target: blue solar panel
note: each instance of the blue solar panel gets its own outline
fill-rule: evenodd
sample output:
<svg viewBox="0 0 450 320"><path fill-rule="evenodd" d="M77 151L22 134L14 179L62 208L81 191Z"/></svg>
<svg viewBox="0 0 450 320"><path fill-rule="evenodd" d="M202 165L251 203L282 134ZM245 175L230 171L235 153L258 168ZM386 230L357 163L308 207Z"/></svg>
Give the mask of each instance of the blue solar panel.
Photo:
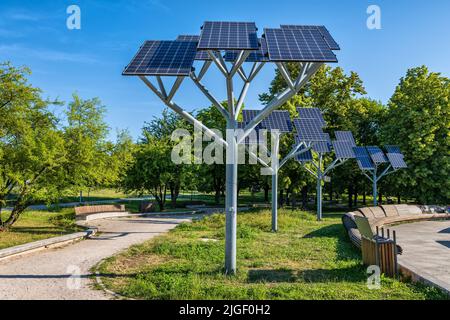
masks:
<svg viewBox="0 0 450 320"><path fill-rule="evenodd" d="M242 112L243 117L243 121L246 125L247 124L250 122L259 114L260 110L256 110L244 109Z"/></svg>
<svg viewBox="0 0 450 320"><path fill-rule="evenodd" d="M254 129L241 143L241 144L248 145L255 145L261 143L263 138L264 138L263 133L262 131L258 129ZM238 124L238 128L240 129L244 129L246 125L244 122L239 122ZM240 134L243 134L243 132L240 132ZM238 138L240 138L239 136L238 134Z"/></svg>
<svg viewBox="0 0 450 320"><path fill-rule="evenodd" d="M316 119L294 119L294 124L296 128L299 138L303 141L324 141L324 134L320 122Z"/></svg>
<svg viewBox="0 0 450 320"><path fill-rule="evenodd" d="M355 158L355 154L353 150L353 146L350 142L346 141L333 141L332 144L337 158L340 159L351 159Z"/></svg>
<svg viewBox="0 0 450 320"><path fill-rule="evenodd" d="M262 127L269 130L276 130L276 129L283 133L287 133L292 131L292 125L289 112L284 110L276 110L278 111L274 111L267 117L261 122Z"/></svg>
<svg viewBox="0 0 450 320"><path fill-rule="evenodd" d="M372 160L375 164L387 163L388 161L383 152L379 147L375 146L368 146L366 148Z"/></svg>
<svg viewBox="0 0 450 320"><path fill-rule="evenodd" d="M385 148L388 154L389 153L393 153L402 154L402 153L399 146L391 145L386 145Z"/></svg>
<svg viewBox="0 0 450 320"><path fill-rule="evenodd" d="M375 169L375 167L372 161L366 148L364 147L354 147L353 150L354 150L357 162L361 170L370 170Z"/></svg>
<svg viewBox="0 0 450 320"><path fill-rule="evenodd" d="M310 162L314 159L313 158L311 150L308 150L304 152L296 155L296 160L301 163L303 164L309 162ZM305 150L305 148L304 146L299 149L299 152L303 150Z"/></svg>
<svg viewBox="0 0 450 320"><path fill-rule="evenodd" d="M266 42L265 39L261 38L260 40L259 38L260 47L257 51L251 52L246 60L246 62L265 62L269 61ZM234 62L237 58L239 53L240 52L235 50L233 51L226 51L225 55L224 56L225 61L232 62Z"/></svg>
<svg viewBox="0 0 450 320"><path fill-rule="evenodd" d="M125 69L122 75L151 75L174 76L188 76L191 72L196 53L197 42L193 41L145 41L136 55Z"/></svg>
<svg viewBox="0 0 450 320"><path fill-rule="evenodd" d="M388 158L390 163L395 170L400 169L407 168L407 165L405 161L404 162L404 158L401 154L397 153L387 153L387 158Z"/></svg>
<svg viewBox="0 0 450 320"><path fill-rule="evenodd" d="M324 133L324 137L325 141L319 141L313 144L312 148L315 152L325 154L323 153L327 153L331 152L331 141L330 137L328 133Z"/></svg>
<svg viewBox="0 0 450 320"><path fill-rule="evenodd" d="M356 146L355 140L351 131L336 131L335 134L336 139L339 141L348 141L353 145L351 146Z"/></svg>
<svg viewBox="0 0 450 320"><path fill-rule="evenodd" d="M251 22L211 22L209 21L204 23L200 37L198 48L200 50L258 50L259 46L257 34L257 29L255 23Z"/></svg>
<svg viewBox="0 0 450 320"><path fill-rule="evenodd" d="M315 30L304 30L282 29L265 29L265 37L270 61L292 61L315 62L337 62L337 58L330 49L319 31Z"/></svg>
<svg viewBox="0 0 450 320"><path fill-rule="evenodd" d="M325 26L297 25L281 25L282 30L283 29L287 29L308 30L317 30L320 32L327 44L331 50L340 50L340 48L336 41L333 38Z"/></svg>
<svg viewBox="0 0 450 320"><path fill-rule="evenodd" d="M176 40L179 41L196 41L198 44L200 36L196 35L179 35ZM211 59L206 51L197 51L196 55L195 60L200 60L204 61L207 60L211 60Z"/></svg>
<svg viewBox="0 0 450 320"><path fill-rule="evenodd" d="M321 122L323 126L326 126L326 123L323 117L321 110L318 108L302 108L298 107L297 109L299 116L299 118L304 118L317 119Z"/></svg>

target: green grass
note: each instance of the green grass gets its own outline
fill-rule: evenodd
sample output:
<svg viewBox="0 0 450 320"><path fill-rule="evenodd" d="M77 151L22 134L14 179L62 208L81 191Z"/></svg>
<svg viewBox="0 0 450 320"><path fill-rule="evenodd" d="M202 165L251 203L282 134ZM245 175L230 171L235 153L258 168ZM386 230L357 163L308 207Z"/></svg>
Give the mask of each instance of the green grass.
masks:
<svg viewBox="0 0 450 320"><path fill-rule="evenodd" d="M238 257L238 271L236 276L231 277L223 275L224 248L224 215L214 215L190 224L182 224L167 234L140 245L134 246L120 255L108 259L98 267L103 275L102 280L108 288L126 297L142 299L352 299L438 299L446 297L438 290L420 285L401 282L383 277L380 290L369 290L366 285L367 274L361 263L360 253L347 239L338 214L326 214L323 222L316 222L313 214L287 210L280 210L279 224L280 232L276 234L270 232L270 212L265 210L239 214L238 220ZM202 239L212 239L216 241L202 241Z"/></svg>
<svg viewBox="0 0 450 320"><path fill-rule="evenodd" d="M74 209L63 209L58 212L38 211L26 211L13 226L10 231L4 232L0 232L0 249L2 249L35 241L63 235L81 230L82 229L75 225ZM1 218L6 218L8 213L3 213Z"/></svg>

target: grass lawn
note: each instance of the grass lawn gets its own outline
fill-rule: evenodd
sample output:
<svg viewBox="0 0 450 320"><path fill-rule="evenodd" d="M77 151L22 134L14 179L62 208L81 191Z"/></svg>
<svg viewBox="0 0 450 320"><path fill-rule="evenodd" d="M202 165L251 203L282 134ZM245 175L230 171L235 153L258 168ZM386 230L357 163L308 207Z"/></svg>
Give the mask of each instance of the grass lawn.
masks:
<svg viewBox="0 0 450 320"><path fill-rule="evenodd" d="M367 274L361 263L360 254L347 239L338 214L326 214L323 222L316 222L313 214L287 210L280 210L279 219L280 232L276 234L270 232L270 211L265 210L238 214L238 274L233 277L223 275L224 246L224 228L225 220L223 215L214 215L190 224L182 224L167 234L140 245L134 246L117 256L107 259L99 268L103 276L102 280L108 288L124 296L141 299L403 299L437 299L446 297L436 289L409 283L404 283L383 277L380 290L369 290L366 285Z"/></svg>
<svg viewBox="0 0 450 320"><path fill-rule="evenodd" d="M0 233L0 249L23 244L34 241L45 239L79 231L82 229L75 225L74 213L74 209L63 209L58 212L38 211L26 211L13 226L10 231ZM8 213L3 213L1 217L6 218Z"/></svg>

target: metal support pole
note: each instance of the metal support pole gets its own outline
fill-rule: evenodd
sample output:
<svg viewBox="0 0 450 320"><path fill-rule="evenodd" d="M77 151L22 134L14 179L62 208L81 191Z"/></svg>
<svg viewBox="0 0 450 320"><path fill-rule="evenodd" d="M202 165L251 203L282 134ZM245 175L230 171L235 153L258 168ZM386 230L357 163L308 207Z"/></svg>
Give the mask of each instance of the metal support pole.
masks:
<svg viewBox="0 0 450 320"><path fill-rule="evenodd" d="M277 199L278 193L278 170L275 170L274 174L272 176L272 232L277 232L278 230L278 203Z"/></svg>
<svg viewBox="0 0 450 320"><path fill-rule="evenodd" d="M373 171L373 176L372 180L373 184L373 205L376 206L378 205L377 192L377 171L375 168Z"/></svg>
<svg viewBox="0 0 450 320"><path fill-rule="evenodd" d="M278 193L278 174L279 170L278 165L278 159L274 159L275 157L278 158L279 150L279 143L280 137L281 136L277 135L275 141L273 141L274 145L273 147L272 162L273 169L272 182L272 232L277 232L278 230L278 203L277 199Z"/></svg>
<svg viewBox="0 0 450 320"><path fill-rule="evenodd" d="M226 198L225 202L226 218L226 233L225 264L225 273L231 275L236 273L236 241L237 219L237 189L238 167L238 151L236 137L233 135L228 134L227 140L228 144L227 152L226 177ZM231 116L227 122L227 129L236 130L236 121Z"/></svg>
<svg viewBox="0 0 450 320"><path fill-rule="evenodd" d="M317 220L320 221L322 220L322 166L323 158L322 154L319 154L319 161L317 169Z"/></svg>

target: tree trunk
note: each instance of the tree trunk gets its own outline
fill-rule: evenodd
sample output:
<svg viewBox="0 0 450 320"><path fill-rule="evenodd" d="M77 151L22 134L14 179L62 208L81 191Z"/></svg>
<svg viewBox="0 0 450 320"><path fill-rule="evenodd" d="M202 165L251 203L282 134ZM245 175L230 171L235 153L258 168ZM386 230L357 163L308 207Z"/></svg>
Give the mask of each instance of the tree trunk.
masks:
<svg viewBox="0 0 450 320"><path fill-rule="evenodd" d="M354 207L358 207L358 194L357 189L354 194Z"/></svg>
<svg viewBox="0 0 450 320"><path fill-rule="evenodd" d="M284 204L284 193L283 189L280 189L279 195L278 199L279 197L279 205L281 208Z"/></svg>
<svg viewBox="0 0 450 320"><path fill-rule="evenodd" d="M353 184L350 184L348 187L348 207L351 208L352 208L353 204Z"/></svg>
<svg viewBox="0 0 450 320"><path fill-rule="evenodd" d="M20 216L25 210L27 206L26 205L16 204L13 209L10 216L0 225L0 232L4 232L9 230L14 223L18 220Z"/></svg>
<svg viewBox="0 0 450 320"><path fill-rule="evenodd" d="M399 193L397 196L397 203L400 204L401 204L401 196Z"/></svg>
<svg viewBox="0 0 450 320"><path fill-rule="evenodd" d="M265 184L264 189L264 201L267 202L269 201L269 188L268 184Z"/></svg>
<svg viewBox="0 0 450 320"><path fill-rule="evenodd" d="M296 206L296 196L294 192L293 192L291 196L291 202L292 210L294 210Z"/></svg>
<svg viewBox="0 0 450 320"><path fill-rule="evenodd" d="M366 192L364 189L363 194L363 205L366 206L367 205L366 198Z"/></svg>
<svg viewBox="0 0 450 320"><path fill-rule="evenodd" d="M308 205L308 190L307 186L304 186L301 191L302 201L302 209L306 210Z"/></svg>
<svg viewBox="0 0 450 320"><path fill-rule="evenodd" d="M216 187L215 192L215 203L218 204L220 203L221 193L221 189L219 188L217 189Z"/></svg>
<svg viewBox="0 0 450 320"><path fill-rule="evenodd" d="M179 191L177 191L177 186L175 185L171 187L170 186L171 202L171 207L174 209L176 209L177 205L177 200Z"/></svg>
<svg viewBox="0 0 450 320"><path fill-rule="evenodd" d="M381 205L382 203L382 194L380 190L380 194L379 192L378 197L379 195L378 200L378 204Z"/></svg>
<svg viewBox="0 0 450 320"><path fill-rule="evenodd" d="M79 196L79 202L82 203L83 201L83 192L81 189Z"/></svg>
<svg viewBox="0 0 450 320"><path fill-rule="evenodd" d="M290 205L289 204L289 191L290 190L286 189L285 200L286 206Z"/></svg>
<svg viewBox="0 0 450 320"><path fill-rule="evenodd" d="M329 201L332 202L333 200L333 186L332 179L329 184Z"/></svg>

